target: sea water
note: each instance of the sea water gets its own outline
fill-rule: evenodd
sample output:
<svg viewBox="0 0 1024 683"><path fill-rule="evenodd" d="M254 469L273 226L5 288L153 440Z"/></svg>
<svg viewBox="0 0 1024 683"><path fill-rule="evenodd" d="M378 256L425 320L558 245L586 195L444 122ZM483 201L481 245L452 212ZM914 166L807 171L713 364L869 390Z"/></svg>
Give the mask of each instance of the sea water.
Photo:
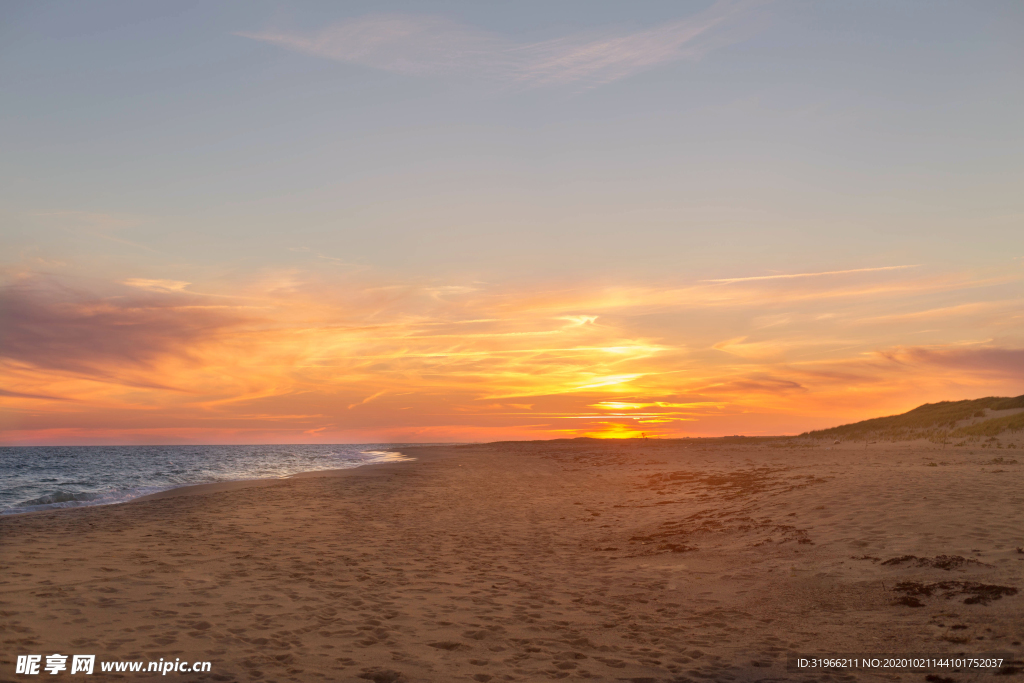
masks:
<svg viewBox="0 0 1024 683"><path fill-rule="evenodd" d="M182 486L217 482L285 477L301 472L350 468L373 463L402 460L401 448L418 444L357 444L353 445L240 445L218 446L89 446L67 447L0 447L0 514L15 514L49 509L121 503L142 496Z"/></svg>

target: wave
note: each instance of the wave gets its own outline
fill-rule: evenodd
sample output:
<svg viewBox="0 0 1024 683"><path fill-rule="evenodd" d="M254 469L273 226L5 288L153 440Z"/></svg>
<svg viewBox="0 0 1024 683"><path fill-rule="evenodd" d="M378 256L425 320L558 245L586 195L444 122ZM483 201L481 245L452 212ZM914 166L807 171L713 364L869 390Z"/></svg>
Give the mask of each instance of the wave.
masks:
<svg viewBox="0 0 1024 683"><path fill-rule="evenodd" d="M133 486L100 492L92 491L71 491L59 488L17 503L0 510L0 515L6 515L58 509L115 504L127 502L140 497L185 486L231 481L242 481L293 476L296 472L290 467L265 469L261 475L247 476L241 472L211 477L208 470L192 469L192 477L174 477L178 482L166 482L166 473L161 470L153 472L151 476L165 481L151 485ZM331 451L325 454L330 460L322 460L319 467L316 463L308 462L299 465L299 471L307 472L331 469L346 469L368 464L414 460L397 451L380 449L353 452ZM108 485L117 484L108 480Z"/></svg>
<svg viewBox="0 0 1024 683"><path fill-rule="evenodd" d="M33 499L27 500L0 511L0 515L17 514L47 510L113 504L127 502L133 499L177 487L173 486L151 486L97 493L93 492L71 492L58 490Z"/></svg>
<svg viewBox="0 0 1024 683"><path fill-rule="evenodd" d="M20 503L20 506L37 506L60 503L71 502L82 502L95 500L103 495L96 493L75 493L63 491L57 491L57 492Z"/></svg>

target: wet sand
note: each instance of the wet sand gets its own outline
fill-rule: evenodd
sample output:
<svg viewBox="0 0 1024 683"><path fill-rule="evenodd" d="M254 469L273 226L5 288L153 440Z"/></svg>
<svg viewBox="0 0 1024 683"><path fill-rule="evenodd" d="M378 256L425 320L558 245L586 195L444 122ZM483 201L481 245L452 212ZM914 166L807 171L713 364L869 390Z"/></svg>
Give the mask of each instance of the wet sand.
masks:
<svg viewBox="0 0 1024 683"><path fill-rule="evenodd" d="M17 654L96 654L99 660L210 660L210 674L93 674L100 678L242 681L541 681L564 678L618 681L926 680L924 673L803 673L787 669L788 654L1006 652L1019 661L1024 647L1024 548L1024 477L1015 452L904 444L792 447L653 440L644 442L542 442L404 449L417 460L259 483L178 490L121 505L30 514L0 518L0 681L35 679L13 674ZM990 680L992 673L947 672L942 680ZM998 680L1024 679L1011 665Z"/></svg>

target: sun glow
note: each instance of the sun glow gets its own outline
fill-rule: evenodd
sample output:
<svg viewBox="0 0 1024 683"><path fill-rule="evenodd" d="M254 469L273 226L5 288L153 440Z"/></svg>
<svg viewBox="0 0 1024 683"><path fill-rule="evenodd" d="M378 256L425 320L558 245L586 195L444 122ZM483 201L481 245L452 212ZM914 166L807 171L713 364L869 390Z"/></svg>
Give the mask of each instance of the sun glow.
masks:
<svg viewBox="0 0 1024 683"><path fill-rule="evenodd" d="M594 438L609 439L626 439L645 438L658 435L651 432L646 432L622 423L608 422L598 424L598 429L586 432L583 436Z"/></svg>
<svg viewBox="0 0 1024 683"><path fill-rule="evenodd" d="M595 408L609 410L625 410L638 409L649 406L654 404L628 403L613 401L603 401L591 406Z"/></svg>

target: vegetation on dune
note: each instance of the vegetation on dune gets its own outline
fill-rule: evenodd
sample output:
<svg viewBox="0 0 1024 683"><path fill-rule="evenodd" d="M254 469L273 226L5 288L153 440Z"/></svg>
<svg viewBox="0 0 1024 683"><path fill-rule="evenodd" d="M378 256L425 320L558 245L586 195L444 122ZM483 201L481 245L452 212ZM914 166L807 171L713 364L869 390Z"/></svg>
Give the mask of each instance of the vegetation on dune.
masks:
<svg viewBox="0 0 1024 683"><path fill-rule="evenodd" d="M988 408L992 410L1003 410L1020 408L1024 408L1024 395L1016 397L1000 399Z"/></svg>
<svg viewBox="0 0 1024 683"><path fill-rule="evenodd" d="M1012 431L1014 432L1024 430L1024 412L1011 415L1005 416L992 419L973 425L962 427L950 433L950 436L996 436L1005 431Z"/></svg>
<svg viewBox="0 0 1024 683"><path fill-rule="evenodd" d="M1017 431L1024 428L1024 413L995 418L973 425L956 428L957 423L963 420L986 416L986 410L997 411L1024 407L1024 395L1012 398L990 397L973 400L949 401L922 405L904 414L872 419L828 429L807 432L802 435L813 438L830 438L852 440L868 439L905 440L943 438L947 436L993 436L1007 430Z"/></svg>

